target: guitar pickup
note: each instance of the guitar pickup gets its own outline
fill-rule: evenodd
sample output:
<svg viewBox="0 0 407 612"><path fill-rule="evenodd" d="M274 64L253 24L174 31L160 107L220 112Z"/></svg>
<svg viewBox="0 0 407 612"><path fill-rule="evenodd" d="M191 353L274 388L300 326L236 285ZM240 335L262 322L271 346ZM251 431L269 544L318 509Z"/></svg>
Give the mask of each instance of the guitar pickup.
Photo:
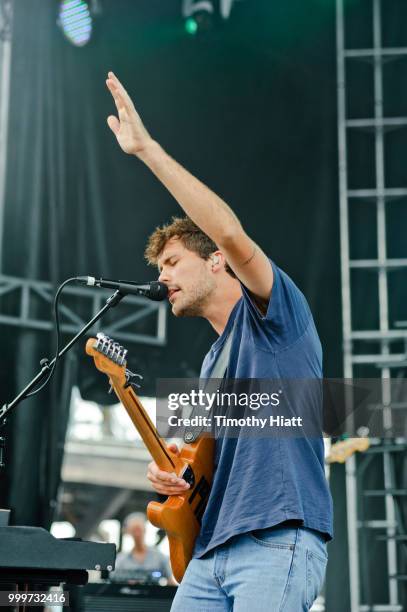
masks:
<svg viewBox="0 0 407 612"><path fill-rule="evenodd" d="M186 468L182 474L179 476L183 479L190 485L191 489L194 487L195 483L195 476L193 471L190 465L188 464Z"/></svg>

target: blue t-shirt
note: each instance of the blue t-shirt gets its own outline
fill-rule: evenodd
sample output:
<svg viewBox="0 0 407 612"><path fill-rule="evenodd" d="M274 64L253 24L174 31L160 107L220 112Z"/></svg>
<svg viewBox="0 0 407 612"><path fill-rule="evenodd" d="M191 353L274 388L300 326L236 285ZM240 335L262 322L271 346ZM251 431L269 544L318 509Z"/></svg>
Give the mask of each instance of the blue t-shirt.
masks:
<svg viewBox="0 0 407 612"><path fill-rule="evenodd" d="M298 520L305 527L319 531L329 540L333 538L333 521L332 500L324 472L324 447L322 437L263 437L255 438L240 436L235 438L221 437L216 439L214 479L207 506L202 519L201 530L195 545L194 557L199 557L236 535L273 526L288 520ZM262 316L246 288L242 286L243 295L233 309L223 333L213 344L202 365L201 378L208 378L221 348L234 324L233 338L226 378L253 379L322 379L322 348L306 298L290 278L272 262L274 282L266 314Z"/></svg>

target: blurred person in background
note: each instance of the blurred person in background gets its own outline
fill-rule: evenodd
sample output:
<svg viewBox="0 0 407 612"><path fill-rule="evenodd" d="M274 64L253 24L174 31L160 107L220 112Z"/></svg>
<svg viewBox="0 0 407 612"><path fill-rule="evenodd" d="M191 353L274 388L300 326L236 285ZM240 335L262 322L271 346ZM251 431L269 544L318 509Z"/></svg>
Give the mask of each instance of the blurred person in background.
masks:
<svg viewBox="0 0 407 612"><path fill-rule="evenodd" d="M155 547L147 546L145 541L146 523L146 518L144 514L140 512L135 512L127 516L124 521L123 526L124 533L130 535L133 539L133 548L129 553L120 552L117 557L114 571L110 573L109 577L112 581L119 582L152 582L159 583L164 578L173 585L172 574L168 558L164 555Z"/></svg>

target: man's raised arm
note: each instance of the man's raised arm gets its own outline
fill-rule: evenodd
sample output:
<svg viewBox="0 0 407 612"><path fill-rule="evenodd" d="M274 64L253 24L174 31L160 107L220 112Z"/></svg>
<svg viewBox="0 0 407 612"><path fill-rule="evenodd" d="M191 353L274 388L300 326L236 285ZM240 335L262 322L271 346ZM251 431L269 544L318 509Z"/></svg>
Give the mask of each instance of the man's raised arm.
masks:
<svg viewBox="0 0 407 612"><path fill-rule="evenodd" d="M151 170L173 196L185 212L199 228L213 240L225 257L229 265L241 282L256 296L262 300L269 300L273 281L273 274L271 265L265 254L250 238L245 232L235 214L225 202L167 154L157 142L153 140L144 126L130 97L114 73L109 72L106 83L114 99L119 117L111 115L107 121L123 151L136 156Z"/></svg>

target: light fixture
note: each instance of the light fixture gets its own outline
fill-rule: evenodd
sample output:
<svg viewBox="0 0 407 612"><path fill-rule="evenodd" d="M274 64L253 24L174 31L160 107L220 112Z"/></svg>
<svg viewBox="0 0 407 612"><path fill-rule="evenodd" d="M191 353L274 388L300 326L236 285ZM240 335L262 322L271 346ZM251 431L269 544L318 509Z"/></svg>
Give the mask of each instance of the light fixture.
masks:
<svg viewBox="0 0 407 612"><path fill-rule="evenodd" d="M182 14L184 18L184 24L186 32L191 35L195 35L198 32L210 29L212 27L214 19L218 16L223 20L227 20L230 16L234 4L237 0L219 0L216 3L216 12L212 0L183 0L182 7Z"/></svg>
<svg viewBox="0 0 407 612"><path fill-rule="evenodd" d="M88 2L81 0L62 0L59 9L58 23L67 39L73 44L80 47L86 45L90 40L92 32L92 18Z"/></svg>
<svg viewBox="0 0 407 612"><path fill-rule="evenodd" d="M195 35L199 31L203 31L209 29L212 24L212 19L214 12L214 8L211 0L200 0L196 1L192 0L183 0L182 13L185 20L184 24L186 32L191 35Z"/></svg>
<svg viewBox="0 0 407 612"><path fill-rule="evenodd" d="M198 24L195 18L191 17L190 17L185 20L185 29L187 33L193 35L197 33L198 29Z"/></svg>

